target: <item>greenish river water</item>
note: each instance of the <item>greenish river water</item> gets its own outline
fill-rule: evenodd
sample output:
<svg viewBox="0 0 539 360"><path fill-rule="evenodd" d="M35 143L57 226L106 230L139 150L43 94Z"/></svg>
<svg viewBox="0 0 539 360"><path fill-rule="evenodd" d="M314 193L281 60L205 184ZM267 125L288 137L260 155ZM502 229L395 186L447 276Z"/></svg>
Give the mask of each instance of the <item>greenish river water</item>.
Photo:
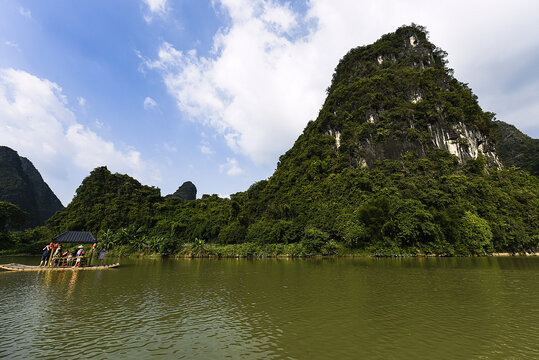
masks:
<svg viewBox="0 0 539 360"><path fill-rule="evenodd" d="M122 266L118 270L49 272L0 272L0 358L17 359L89 359L222 359L330 359L539 359L539 257L488 258L418 258L258 259L121 259ZM39 258L0 258L0 262L39 263Z"/></svg>

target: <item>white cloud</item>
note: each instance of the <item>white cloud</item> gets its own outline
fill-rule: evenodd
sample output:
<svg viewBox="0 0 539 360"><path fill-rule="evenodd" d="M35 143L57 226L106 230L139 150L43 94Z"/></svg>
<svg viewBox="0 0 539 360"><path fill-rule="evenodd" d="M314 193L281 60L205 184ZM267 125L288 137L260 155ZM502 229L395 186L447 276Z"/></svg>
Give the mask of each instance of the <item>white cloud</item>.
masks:
<svg viewBox="0 0 539 360"><path fill-rule="evenodd" d="M86 104L86 99L83 97L78 97L77 99L79 106L84 107Z"/></svg>
<svg viewBox="0 0 539 360"><path fill-rule="evenodd" d="M174 146L167 143L164 143L163 145L164 149L168 152L174 153L177 152L177 148Z"/></svg>
<svg viewBox="0 0 539 360"><path fill-rule="evenodd" d="M293 29L297 25L296 16L290 8L288 4L280 5L276 3L271 2L267 2L263 4L263 11L260 17L263 21L274 26L276 30L280 32L287 33Z"/></svg>
<svg viewBox="0 0 539 360"><path fill-rule="evenodd" d="M65 205L69 202L81 180L95 167L105 165L112 171L124 172L141 179L147 179L148 165L142 160L139 152L131 148L119 149L111 142L103 139L96 133L77 122L75 115L68 107L68 101L57 84L45 79L41 79L24 71L9 69L0 69L0 144L10 147L31 160L49 185ZM149 175L157 179L158 175Z"/></svg>
<svg viewBox="0 0 539 360"><path fill-rule="evenodd" d="M167 4L167 0L143 0L146 4L151 12L158 13L162 13L166 11Z"/></svg>
<svg viewBox="0 0 539 360"><path fill-rule="evenodd" d="M21 50L19 46L16 42L8 41L4 41L4 45L15 48L16 50L20 52Z"/></svg>
<svg viewBox="0 0 539 360"><path fill-rule="evenodd" d="M516 116L514 105L512 111L499 108L497 99L502 93L503 84L485 79L497 79L512 66L511 56L527 57L530 50L539 48L539 28L536 24L536 15L539 11L539 2L529 0L495 3L485 0L471 1L459 0L441 5L427 0L350 1L344 0L311 0L306 2L307 10L305 14L295 13L288 4L283 5L271 0L215 0L216 7L230 18L228 27L220 29L214 36L213 50L210 56L200 56L195 50L181 51L165 41L161 44L157 58L144 64L149 68L160 71L169 93L176 99L179 109L193 120L214 128L225 138L230 148L245 155L260 164L274 164L279 156L291 146L309 120L315 119L325 97L325 90L330 84L332 73L339 60L353 47L369 44L400 26L414 22L426 26L434 43L449 52L450 66L454 68L457 79L470 83L482 103L494 106L485 110L497 112L499 119L524 125ZM523 106L530 111L517 114L533 120L538 119L537 106Z"/></svg>
<svg viewBox="0 0 539 360"><path fill-rule="evenodd" d="M20 15L29 19L32 19L31 11L22 7L19 7L19 13Z"/></svg>
<svg viewBox="0 0 539 360"><path fill-rule="evenodd" d="M239 165L238 161L234 158L227 158L227 162L226 163L219 166L220 171L221 173L225 173L229 176L235 176L240 175L244 173L244 171Z"/></svg>
<svg viewBox="0 0 539 360"><path fill-rule="evenodd" d="M211 155L215 153L207 144L203 144L200 146L200 150L203 154L207 155Z"/></svg>
<svg viewBox="0 0 539 360"><path fill-rule="evenodd" d="M150 23L155 15L160 16L165 16L168 10L168 1L166 0L143 0L143 2L146 6L148 11L144 14L144 18L147 23Z"/></svg>
<svg viewBox="0 0 539 360"><path fill-rule="evenodd" d="M156 101L150 97L146 97L144 101L144 108L145 110L149 110L154 109L157 105Z"/></svg>
<svg viewBox="0 0 539 360"><path fill-rule="evenodd" d="M177 50L169 43L162 43L157 60L147 62L148 67L162 71L165 83L170 93L176 98L179 108L194 119L217 129L224 137L232 149L246 154L259 163L274 163L278 154L291 145L308 120L314 118L323 98L324 90L331 75L330 66L325 74L316 68L319 63L314 54L304 47L302 39L296 44L283 35L282 31L291 29L293 16L289 9L275 5L258 8L249 2L238 1L228 8L232 14L237 14L239 23L216 35L214 47L219 55L215 59L199 57L195 50L184 53ZM260 12L260 16L248 17L256 11ZM309 54L316 58L307 60ZM274 26L277 21L278 29Z"/></svg>

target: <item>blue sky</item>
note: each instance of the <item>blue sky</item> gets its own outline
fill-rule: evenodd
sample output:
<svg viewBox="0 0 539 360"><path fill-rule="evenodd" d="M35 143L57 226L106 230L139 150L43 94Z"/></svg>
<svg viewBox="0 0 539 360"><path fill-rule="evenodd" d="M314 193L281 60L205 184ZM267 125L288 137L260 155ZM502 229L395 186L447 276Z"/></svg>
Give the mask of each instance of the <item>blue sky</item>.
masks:
<svg viewBox="0 0 539 360"><path fill-rule="evenodd" d="M111 171L130 174L145 184L160 187L163 195L173 192L184 181L191 180L196 184L200 196L204 193L226 195L247 189L253 182L270 177L280 155L290 148L309 120L315 119L338 61L350 48L370 43L401 25L414 22L426 26L434 43L448 52L450 64L459 80L468 83L477 95L484 110L495 112L499 119L514 124L533 138L539 137L539 28L536 24L539 2L519 0L510 2L456 1L442 5L426 0L355 1L335 0L288 1L266 0L132 0L100 1L36 0L30 1L0 0L0 144L9 146L31 160L64 204L68 204L82 180L96 166L107 165Z"/></svg>

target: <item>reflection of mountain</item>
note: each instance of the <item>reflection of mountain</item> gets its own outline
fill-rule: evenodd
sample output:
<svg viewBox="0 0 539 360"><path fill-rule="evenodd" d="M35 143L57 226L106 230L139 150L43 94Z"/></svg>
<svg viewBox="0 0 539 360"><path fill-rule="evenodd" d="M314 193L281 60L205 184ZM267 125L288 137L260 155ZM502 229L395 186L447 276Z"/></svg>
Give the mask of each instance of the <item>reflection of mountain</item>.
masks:
<svg viewBox="0 0 539 360"><path fill-rule="evenodd" d="M0 201L10 202L18 206L29 214L27 225L29 227L41 225L57 211L63 209L62 204L46 183L43 180L39 172L28 159L19 156L16 151L4 146L0 146Z"/></svg>

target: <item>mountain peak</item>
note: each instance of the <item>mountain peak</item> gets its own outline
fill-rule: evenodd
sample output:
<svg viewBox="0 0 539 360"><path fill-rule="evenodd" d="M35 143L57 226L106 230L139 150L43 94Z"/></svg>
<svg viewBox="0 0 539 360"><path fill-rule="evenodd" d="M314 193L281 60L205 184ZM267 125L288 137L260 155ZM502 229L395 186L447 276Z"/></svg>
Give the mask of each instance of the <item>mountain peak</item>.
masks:
<svg viewBox="0 0 539 360"><path fill-rule="evenodd" d="M30 214L26 226L34 226L41 225L57 211L63 209L62 204L42 178L39 172L30 161L26 158L19 156L15 150L5 146L0 146L0 201L11 202Z"/></svg>
<svg viewBox="0 0 539 360"><path fill-rule="evenodd" d="M172 194L165 196L167 198L178 198L182 200L183 201L196 200L196 196L197 192L196 186L190 181L186 181Z"/></svg>
<svg viewBox="0 0 539 360"><path fill-rule="evenodd" d="M394 32L383 36L373 44L354 48L345 55L336 68L328 95L316 121L308 125L304 134L317 142L326 140L314 140L316 136L333 138L332 146L333 152L327 150L326 155L337 158L340 163L353 167L370 167L380 160L397 160L409 151L420 157L426 157L428 152L437 148L446 150L457 157L457 161L462 164L470 160L485 156L487 167L500 167L501 163L495 151L495 142L489 138L494 114L483 111L478 104L477 99L467 85L456 80L451 69L447 68L446 53L430 42L425 28L418 25L402 26Z"/></svg>
<svg viewBox="0 0 539 360"><path fill-rule="evenodd" d="M328 90L328 93L342 83L348 83L374 75L377 71L393 67L408 67L418 69L423 69L431 67L444 68L446 64L446 53L431 43L428 38L428 33L424 27L414 24L398 28L395 32L384 35L376 42L369 45L356 47L348 52L339 63L334 73L331 86Z"/></svg>

